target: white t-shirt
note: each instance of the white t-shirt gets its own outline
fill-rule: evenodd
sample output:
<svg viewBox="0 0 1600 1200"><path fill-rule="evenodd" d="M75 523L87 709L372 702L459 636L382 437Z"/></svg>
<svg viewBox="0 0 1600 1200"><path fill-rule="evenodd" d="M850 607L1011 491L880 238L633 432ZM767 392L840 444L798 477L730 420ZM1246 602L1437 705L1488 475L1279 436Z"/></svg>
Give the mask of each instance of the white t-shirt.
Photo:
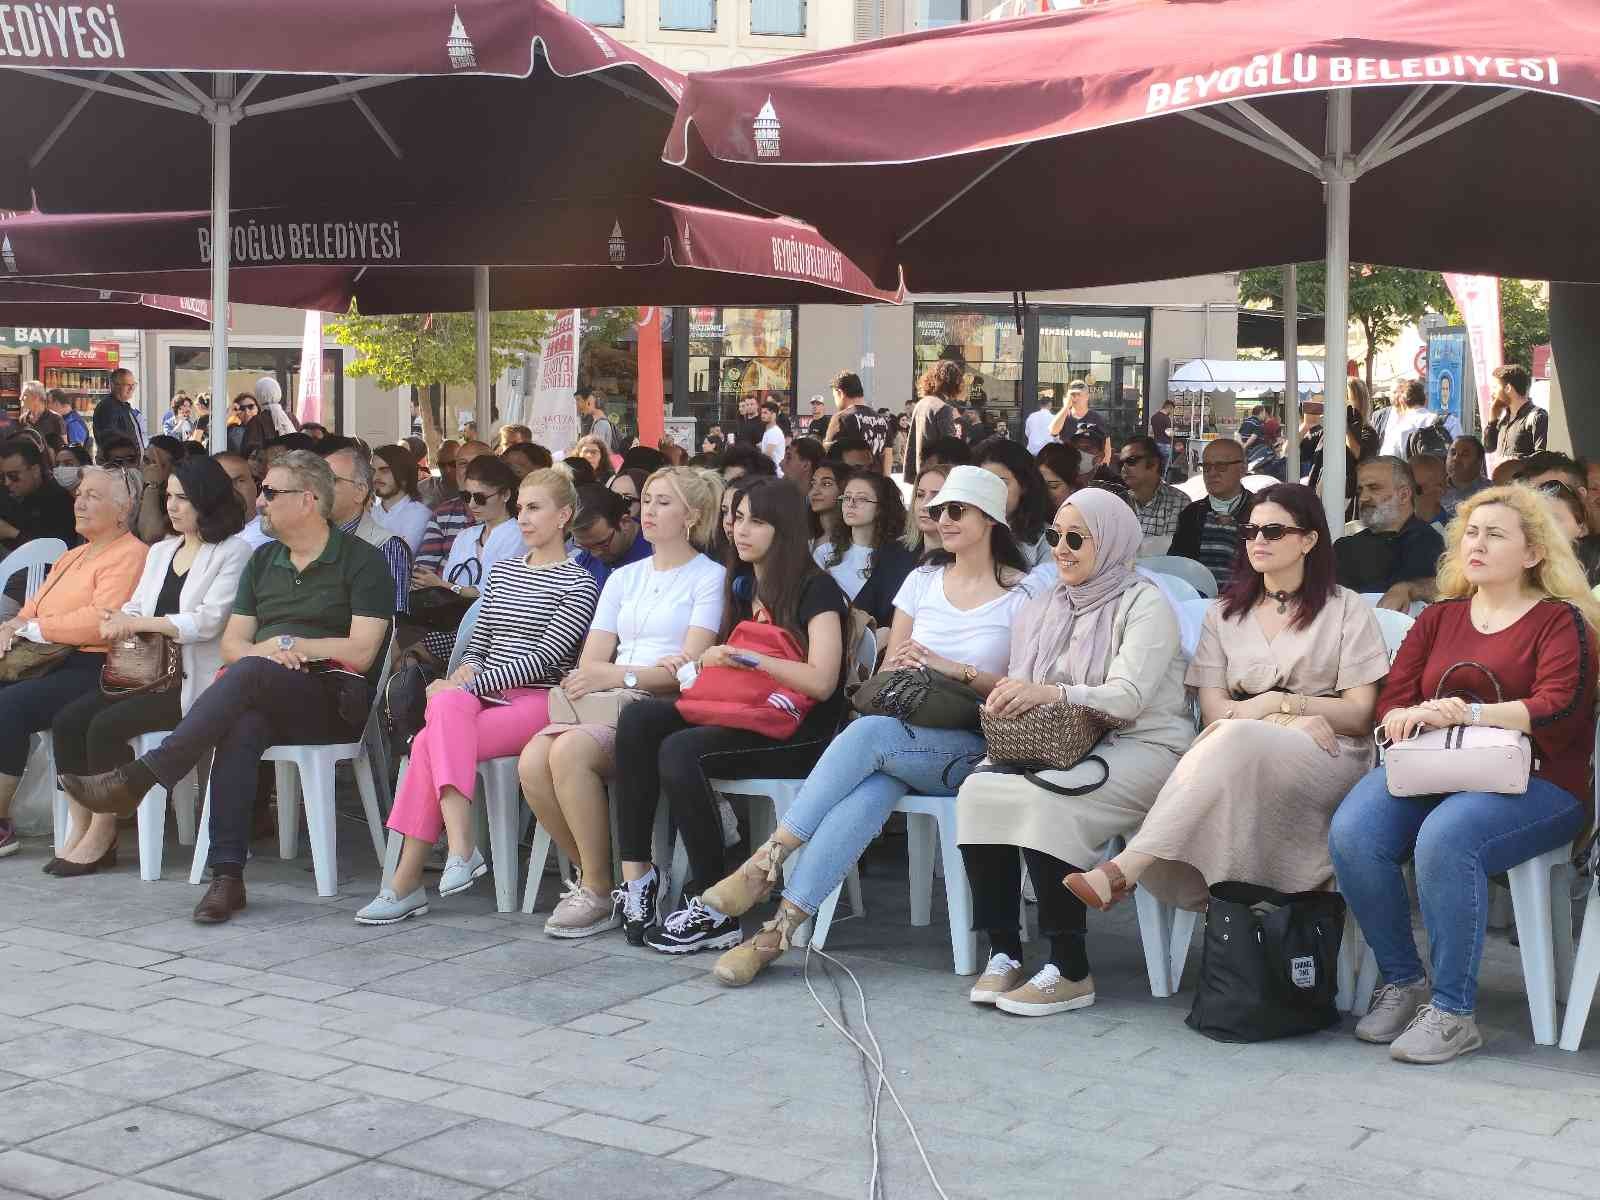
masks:
<svg viewBox="0 0 1600 1200"><path fill-rule="evenodd" d="M1035 455L1047 444L1053 440L1050 434L1050 427L1054 418L1053 412L1046 408L1039 408L1025 420L1025 433L1028 452Z"/></svg>
<svg viewBox="0 0 1600 1200"><path fill-rule="evenodd" d="M980 671L1003 675L1009 664L1013 623L1019 611L1036 592L1038 584L1028 577L1002 594L973 609L959 610L946 599L944 583L947 566L922 567L910 573L894 600L894 607L913 618L911 637L934 653L977 667Z"/></svg>
<svg viewBox="0 0 1600 1200"><path fill-rule="evenodd" d="M386 509L382 503L375 504L371 511L375 520L391 532L405 540L413 555L417 554L432 516L431 510L419 501L408 497L403 497L393 509Z"/></svg>
<svg viewBox="0 0 1600 1200"><path fill-rule="evenodd" d="M785 453L786 443L782 429L775 423L766 428L761 437L760 446L761 451L771 459L777 468L777 476L782 477L781 463Z"/></svg>
<svg viewBox="0 0 1600 1200"><path fill-rule="evenodd" d="M681 653L686 631L691 627L717 631L722 625L724 568L703 554L698 554L686 564L668 571L655 570L653 558L643 559L614 570L604 585L591 627L617 635L619 642L614 661L622 665L651 666L664 657Z"/></svg>
<svg viewBox="0 0 1600 1200"><path fill-rule="evenodd" d="M1380 445L1380 454L1405 458L1405 445L1410 434L1423 424L1431 420L1435 414L1425 407L1414 409L1402 406L1395 409L1386 424L1383 439Z"/></svg>
<svg viewBox="0 0 1600 1200"><path fill-rule="evenodd" d="M484 525L478 524L461 531L452 540L444 566L439 573L447 584L458 584L482 590L491 567L500 560L526 552L516 519L504 520L484 541Z"/></svg>
<svg viewBox="0 0 1600 1200"><path fill-rule="evenodd" d="M257 515L242 529L240 535L254 550L274 539L262 529L261 516Z"/></svg>
<svg viewBox="0 0 1600 1200"><path fill-rule="evenodd" d="M848 546L842 559L837 565L828 565L833 552L832 543L824 538L813 550L814 561L830 575L849 599L853 600L866 581L866 572L869 566L872 552L871 548L853 543Z"/></svg>

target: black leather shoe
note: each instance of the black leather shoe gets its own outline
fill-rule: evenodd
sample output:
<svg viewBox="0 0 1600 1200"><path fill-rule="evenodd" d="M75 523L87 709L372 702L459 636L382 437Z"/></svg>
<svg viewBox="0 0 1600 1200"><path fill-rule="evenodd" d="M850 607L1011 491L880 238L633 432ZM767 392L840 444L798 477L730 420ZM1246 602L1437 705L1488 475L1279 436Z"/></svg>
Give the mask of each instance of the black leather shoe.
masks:
<svg viewBox="0 0 1600 1200"><path fill-rule="evenodd" d="M124 766L95 775L83 776L63 773L59 777L61 786L71 798L93 813L128 817L134 813L144 798L143 793L135 794L133 785Z"/></svg>
<svg viewBox="0 0 1600 1200"><path fill-rule="evenodd" d="M206 893L193 912L193 919L196 923L217 924L229 921L234 913L246 907L246 891L242 879L229 876L214 876Z"/></svg>
<svg viewBox="0 0 1600 1200"><path fill-rule="evenodd" d="M117 860L117 845L115 841L99 859L87 863L81 863L63 859L54 860L56 864L55 869L49 873L61 878L85 876L97 873L103 868L115 867Z"/></svg>

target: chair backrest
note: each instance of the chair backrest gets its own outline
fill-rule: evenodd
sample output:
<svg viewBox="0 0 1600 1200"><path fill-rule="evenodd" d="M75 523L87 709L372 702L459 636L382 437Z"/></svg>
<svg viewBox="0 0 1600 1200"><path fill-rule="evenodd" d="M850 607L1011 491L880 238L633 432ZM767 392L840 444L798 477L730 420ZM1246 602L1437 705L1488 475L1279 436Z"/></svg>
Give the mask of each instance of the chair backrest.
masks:
<svg viewBox="0 0 1600 1200"><path fill-rule="evenodd" d="M876 669L878 654L877 636L872 628L864 628L857 640L852 658L851 677L847 682L865 681L873 675Z"/></svg>
<svg viewBox="0 0 1600 1200"><path fill-rule="evenodd" d="M1407 633L1415 623L1414 618L1406 614L1384 609L1374 608L1373 612L1379 626L1391 664Z"/></svg>
<svg viewBox="0 0 1600 1200"><path fill-rule="evenodd" d="M1200 597L1182 602L1179 614L1184 656L1192 659L1197 649L1206 611L1215 602L1206 598Z"/></svg>
<svg viewBox="0 0 1600 1200"><path fill-rule="evenodd" d="M1138 560L1138 565L1143 568L1179 578L1192 585L1201 596L1216 598L1219 590L1216 578L1210 569L1203 564L1185 557L1172 555L1162 555Z"/></svg>
<svg viewBox="0 0 1600 1200"><path fill-rule="evenodd" d="M1170 599L1175 603L1182 603L1198 599L1209 601L1190 583L1181 577L1163 572L1156 572L1161 578L1161 585L1168 593Z"/></svg>
<svg viewBox="0 0 1600 1200"><path fill-rule="evenodd" d="M465 612L458 628L447 668L447 675L453 673L459 665L478 618L484 597L480 595Z"/></svg>
<svg viewBox="0 0 1600 1200"><path fill-rule="evenodd" d="M0 591L17 572L27 571L26 595L31 596L43 583L48 567L59 559L67 550L65 542L57 538L38 538L24 544L0 561Z"/></svg>

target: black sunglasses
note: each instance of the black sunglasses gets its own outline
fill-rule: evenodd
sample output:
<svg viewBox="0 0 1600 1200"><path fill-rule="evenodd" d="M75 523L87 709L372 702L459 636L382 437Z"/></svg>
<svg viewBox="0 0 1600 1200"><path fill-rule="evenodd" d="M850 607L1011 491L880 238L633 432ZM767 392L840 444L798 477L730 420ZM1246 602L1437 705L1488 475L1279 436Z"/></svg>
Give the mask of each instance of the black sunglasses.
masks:
<svg viewBox="0 0 1600 1200"><path fill-rule="evenodd" d="M279 497L294 494L307 494L307 489L278 489L264 485L260 489L260 493L269 504Z"/></svg>
<svg viewBox="0 0 1600 1200"><path fill-rule="evenodd" d="M1144 462L1150 461L1150 455L1135 455L1122 458L1119 461L1119 467L1123 468L1132 467Z"/></svg>
<svg viewBox="0 0 1600 1200"><path fill-rule="evenodd" d="M1245 542L1255 541L1258 535L1264 535L1269 542L1280 541L1286 534L1293 533L1303 534L1309 531L1298 527L1277 523L1259 525L1247 523L1239 526L1241 536Z"/></svg>
<svg viewBox="0 0 1600 1200"><path fill-rule="evenodd" d="M466 503L485 507L499 492L480 492L464 490L460 493Z"/></svg>
<svg viewBox="0 0 1600 1200"><path fill-rule="evenodd" d="M246 404L242 403L234 406L236 410L240 412L257 411L257 405L253 403Z"/></svg>
<svg viewBox="0 0 1600 1200"><path fill-rule="evenodd" d="M1583 500L1574 489L1564 482L1557 480L1547 480L1537 485L1536 490L1542 494L1554 496L1560 496L1570 501L1581 504Z"/></svg>
<svg viewBox="0 0 1600 1200"><path fill-rule="evenodd" d="M1066 541L1068 547L1074 551L1081 550L1085 542L1092 540L1092 535L1075 531L1071 531L1064 534L1059 530L1052 527L1044 530L1044 536L1048 545L1053 548L1058 547L1062 539Z"/></svg>
<svg viewBox="0 0 1600 1200"><path fill-rule="evenodd" d="M927 510L929 516L936 522L947 518L958 523L963 518L970 505L964 502L952 501L934 505L930 505Z"/></svg>

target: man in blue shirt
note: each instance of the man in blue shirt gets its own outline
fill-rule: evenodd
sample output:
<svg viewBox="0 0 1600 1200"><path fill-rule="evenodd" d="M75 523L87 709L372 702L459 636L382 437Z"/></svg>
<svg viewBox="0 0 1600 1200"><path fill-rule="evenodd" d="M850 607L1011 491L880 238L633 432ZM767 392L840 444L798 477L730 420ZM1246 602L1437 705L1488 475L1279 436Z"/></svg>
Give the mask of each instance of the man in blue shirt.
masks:
<svg viewBox="0 0 1600 1200"><path fill-rule="evenodd" d="M574 561L590 573L597 585L603 588L608 577L617 568L650 556L654 550L643 536L631 513L630 498L598 485L585 485L578 488L579 507L572 526L572 544L577 553L573 555Z"/></svg>

